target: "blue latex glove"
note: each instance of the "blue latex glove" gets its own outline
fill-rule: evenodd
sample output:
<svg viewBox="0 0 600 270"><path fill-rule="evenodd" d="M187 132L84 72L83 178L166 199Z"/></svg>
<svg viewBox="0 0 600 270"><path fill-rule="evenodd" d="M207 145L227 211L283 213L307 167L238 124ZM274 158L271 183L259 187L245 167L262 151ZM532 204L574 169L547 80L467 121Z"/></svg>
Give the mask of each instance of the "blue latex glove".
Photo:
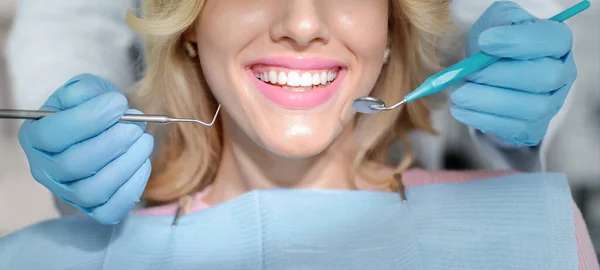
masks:
<svg viewBox="0 0 600 270"><path fill-rule="evenodd" d="M59 112L36 121L29 120L24 122L19 132L19 141L27 156L33 177L57 196L103 224L115 224L125 217L139 200L148 180L151 169L149 158L154 146L152 136L144 132L147 124L117 123L124 113L140 113L139 111L129 110L127 100L111 83L92 75L81 75L74 78L55 92L41 109Z"/></svg>
<svg viewBox="0 0 600 270"><path fill-rule="evenodd" d="M568 26L562 23L546 20L540 20L530 14L514 2L495 2L480 18L474 25L469 34L467 44L467 54L471 55L482 51L488 54L504 58L481 71L468 77L466 83L453 90L451 94L452 105L451 113L459 121L482 132L493 134L506 142L519 146L537 146L545 135L551 120L561 108L577 75L577 71L571 51L572 47L572 33Z"/></svg>

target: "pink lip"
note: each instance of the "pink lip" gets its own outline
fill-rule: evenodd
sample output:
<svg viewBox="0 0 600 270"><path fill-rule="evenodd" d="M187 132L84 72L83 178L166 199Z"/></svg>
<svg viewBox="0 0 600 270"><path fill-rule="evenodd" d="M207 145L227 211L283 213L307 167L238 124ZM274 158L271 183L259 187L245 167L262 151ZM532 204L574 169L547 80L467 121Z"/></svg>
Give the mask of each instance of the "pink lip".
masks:
<svg viewBox="0 0 600 270"><path fill-rule="evenodd" d="M294 109L310 109L318 106L328 101L334 95L344 79L347 72L345 65L338 62L322 58L278 57L272 57L255 61L249 64L246 69L246 72L252 82L264 96L273 102L287 108ZM250 68L253 65L260 65L258 64L282 67L290 69L301 70L317 70L339 68L338 76L334 81L327 86L322 88L317 88L302 92L295 92L287 90L277 86L266 83L256 78L253 72Z"/></svg>

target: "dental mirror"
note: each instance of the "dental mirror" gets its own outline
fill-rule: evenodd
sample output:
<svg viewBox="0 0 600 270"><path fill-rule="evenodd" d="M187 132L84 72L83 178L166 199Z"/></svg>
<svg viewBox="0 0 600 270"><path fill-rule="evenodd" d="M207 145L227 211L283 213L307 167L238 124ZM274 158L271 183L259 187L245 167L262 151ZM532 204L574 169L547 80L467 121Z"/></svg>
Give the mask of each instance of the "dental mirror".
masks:
<svg viewBox="0 0 600 270"><path fill-rule="evenodd" d="M392 110L406 103L406 100L402 100L402 101L388 108L383 101L377 98L371 97L360 97L362 98L357 98L353 100L352 104L352 108L356 111L360 113L367 114L374 114L383 111Z"/></svg>

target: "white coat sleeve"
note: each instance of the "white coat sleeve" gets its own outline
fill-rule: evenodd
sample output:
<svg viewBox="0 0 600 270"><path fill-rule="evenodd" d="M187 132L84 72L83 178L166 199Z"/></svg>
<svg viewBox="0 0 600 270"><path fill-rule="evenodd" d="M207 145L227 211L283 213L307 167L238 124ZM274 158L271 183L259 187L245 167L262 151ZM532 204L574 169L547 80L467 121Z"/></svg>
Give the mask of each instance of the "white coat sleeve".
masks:
<svg viewBox="0 0 600 270"><path fill-rule="evenodd" d="M7 43L6 56L16 109L38 109L54 91L72 77L82 73L92 73L111 81L121 89L126 90L135 82L136 68L134 63L136 36L125 22L126 11L132 7L132 2L128 0L111 0L93 1L71 0L22 0L18 2L16 16Z"/></svg>
<svg viewBox="0 0 600 270"><path fill-rule="evenodd" d="M568 109L570 104L568 99L560 112L551 123L547 133L540 145L536 147L515 147L505 144L491 135L484 134L473 129L469 129L470 136L475 145L475 149L479 152L475 154L485 159L486 169L505 170L510 169L522 171L546 171L546 154L551 141L561 125L564 114ZM452 17L459 31L458 32L466 33L483 12L495 1L491 0L481 0L477 1L467 0L453 0L451 8L452 10ZM515 2L538 18L548 18L555 15L578 2L577 0L515 0ZM570 91L574 91L575 83Z"/></svg>

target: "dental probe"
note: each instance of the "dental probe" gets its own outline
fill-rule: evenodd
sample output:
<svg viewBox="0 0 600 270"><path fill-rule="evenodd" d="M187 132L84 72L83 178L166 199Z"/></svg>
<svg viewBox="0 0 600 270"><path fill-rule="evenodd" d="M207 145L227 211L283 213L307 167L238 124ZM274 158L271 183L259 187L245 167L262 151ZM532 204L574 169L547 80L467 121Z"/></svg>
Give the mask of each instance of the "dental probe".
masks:
<svg viewBox="0 0 600 270"><path fill-rule="evenodd" d="M130 114L126 114L121 117L119 122L144 122L161 124L178 123L195 123L203 125L208 127L213 126L215 122L219 113L221 105L219 105L213 118L210 123L203 122L199 120L192 119L174 118L168 116L162 115L146 115ZM14 110L0 109L0 119L21 119L38 120L45 117L57 113L54 111L28 110Z"/></svg>
<svg viewBox="0 0 600 270"><path fill-rule="evenodd" d="M500 60L499 57L493 56L480 52L459 62L434 75L429 78L421 85L417 89L405 96L403 100L389 107L380 99L372 97L363 97L354 99L352 103L352 108L358 112L366 114L374 114L383 111L389 111L418 99L440 92L471 74L481 70ZM572 17L589 8L590 4L588 0L584 0L568 9L549 19L558 22L562 22Z"/></svg>

